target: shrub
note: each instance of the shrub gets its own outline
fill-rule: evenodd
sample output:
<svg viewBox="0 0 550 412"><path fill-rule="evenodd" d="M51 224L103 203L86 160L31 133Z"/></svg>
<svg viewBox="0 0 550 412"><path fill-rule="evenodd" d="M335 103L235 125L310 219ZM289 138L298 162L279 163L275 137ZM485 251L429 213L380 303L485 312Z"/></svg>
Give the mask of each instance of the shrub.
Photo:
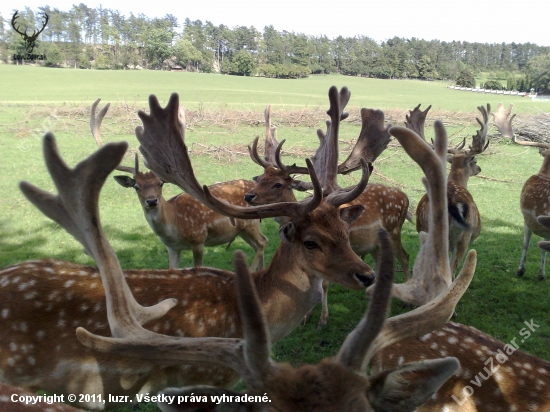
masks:
<svg viewBox="0 0 550 412"><path fill-rule="evenodd" d="M459 74L456 80L456 85L463 87L475 88L475 79L472 73L468 70L464 69Z"/></svg>

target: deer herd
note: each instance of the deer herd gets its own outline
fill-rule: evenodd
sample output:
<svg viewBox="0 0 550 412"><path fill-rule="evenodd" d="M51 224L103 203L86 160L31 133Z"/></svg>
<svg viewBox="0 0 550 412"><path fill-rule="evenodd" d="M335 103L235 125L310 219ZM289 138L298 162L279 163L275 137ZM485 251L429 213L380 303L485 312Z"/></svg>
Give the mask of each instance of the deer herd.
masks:
<svg viewBox="0 0 550 412"><path fill-rule="evenodd" d="M480 213L467 187L469 178L481 172L476 159L487 149L491 115L500 133L518 144L537 146L544 158L540 171L525 182L520 198L525 234L518 276L524 275L527 250L532 232L544 238L539 278L544 278L545 253L550 244L550 144L519 141L513 131L511 109L480 106L479 128L467 150L465 141L450 149L444 124L435 120L432 144L426 141L424 127L429 108L411 110L402 128L386 124L383 111L361 108L361 130L348 157L340 163L339 132L351 94L347 88L330 87L327 130L318 130L319 145L314 156L303 164L286 165L271 120L271 107L266 107L264 154L259 153L259 137L249 147L250 157L264 172L250 180L237 180L205 186L197 181L185 139L185 112L175 92L163 109L155 95L149 96L149 113L137 112L142 124L135 129L147 173L140 172L138 154L133 168L120 165L129 145L125 142L102 144L99 130L110 105L96 113L99 99L91 106L90 127L99 149L72 168L65 163L52 133L45 134L43 144L44 160L57 191L56 195L23 181L19 187L28 200L77 239L97 264L97 268L53 259L32 260L0 269L0 411L68 411L77 409L106 410L153 397L161 411L518 411L550 412L550 363L521 351L515 342L504 343L472 327L449 321L475 273L476 251L466 251L482 230ZM315 304L322 302L321 327L328 325L328 282L367 292L368 309L333 358L295 368L275 361L270 356L271 344L284 338L305 320ZM123 188L134 188L148 224L168 250L168 269L123 270L100 222L98 199L103 186L114 169L128 174L113 177ZM412 269L401 241L402 225L412 218L407 195L398 188L368 182L375 161L393 138L422 170L426 193L416 209L416 227L421 241ZM203 266L204 248L232 242L239 235L255 252L250 269L243 251L234 252L234 272ZM273 217L279 224L280 243L270 263L264 265L264 252L268 239L261 233L260 220ZM388 319L392 296L416 308ZM37 399L37 389L62 396L74 406ZM351 187L339 187L338 176L360 171L359 182ZM164 183L175 184L185 192L167 200L161 195ZM193 267L181 269L180 251L192 250ZM404 283L394 283L395 258L404 272ZM532 320L525 322L526 334L540 327ZM241 380L247 388L243 393L230 389ZM368 253L374 258L374 269L362 260ZM311 193L298 202L293 190ZM69 394L94 395L69 400Z"/></svg>

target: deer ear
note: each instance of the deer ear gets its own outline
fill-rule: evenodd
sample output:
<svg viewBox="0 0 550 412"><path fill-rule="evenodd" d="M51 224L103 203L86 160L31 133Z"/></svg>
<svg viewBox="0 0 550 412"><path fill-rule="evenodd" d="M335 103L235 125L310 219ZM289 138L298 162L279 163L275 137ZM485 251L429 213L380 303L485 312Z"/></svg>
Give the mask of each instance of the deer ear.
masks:
<svg viewBox="0 0 550 412"><path fill-rule="evenodd" d="M255 403L237 402L233 401L236 396L241 397L245 394L220 388L207 386L194 386L196 387L178 388L169 388L162 391L158 396L160 397L164 396L165 401L160 401L156 404L162 412L253 412ZM186 397L195 401L185 401Z"/></svg>
<svg viewBox="0 0 550 412"><path fill-rule="evenodd" d="M369 387L367 394L370 403L374 410L380 410L398 412L412 412L425 403L443 384L460 366L459 361L453 357L410 363L390 371L385 371L369 377Z"/></svg>
<svg viewBox="0 0 550 412"><path fill-rule="evenodd" d="M296 234L296 226L294 222L291 221L287 223L280 226L279 231L279 235L282 241L286 243L291 243L294 241Z"/></svg>
<svg viewBox="0 0 550 412"><path fill-rule="evenodd" d="M128 176L124 175L118 175L112 177L122 186L126 188L131 188L135 186L135 180L132 178Z"/></svg>
<svg viewBox="0 0 550 412"><path fill-rule="evenodd" d="M340 218L346 222L350 225L351 225L361 216L365 209L366 208L362 205L355 205L344 208L340 208Z"/></svg>

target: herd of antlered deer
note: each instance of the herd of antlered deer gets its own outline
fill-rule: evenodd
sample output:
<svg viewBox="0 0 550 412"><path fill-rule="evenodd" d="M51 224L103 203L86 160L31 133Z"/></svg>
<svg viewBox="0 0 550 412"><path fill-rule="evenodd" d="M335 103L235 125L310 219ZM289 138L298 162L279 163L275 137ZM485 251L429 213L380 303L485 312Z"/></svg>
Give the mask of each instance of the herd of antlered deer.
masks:
<svg viewBox="0 0 550 412"><path fill-rule="evenodd" d="M52 194L24 181L19 186L27 199L76 238L97 264L96 268L53 259L27 261L0 270L1 315L0 334L0 409L8 411L110 409L154 395L161 411L550 411L550 363L525 353L474 328L449 321L461 296L465 293L475 272L476 252L466 250L482 229L480 214L467 186L469 178L481 172L476 159L487 148L490 117L502 134L518 144L538 146L545 159L539 173L527 181L520 196L526 231L518 276L522 276L531 233L550 239L550 159L550 144L517 141L512 126L511 108L480 106L479 127L467 150L465 142L450 149L444 125L434 121L435 140L427 143L423 126L430 108L411 110L402 128L385 124L383 111L361 108L362 129L348 158L339 164L338 134L352 93L346 88L330 87L327 130L318 130L319 144L314 156L300 165L284 165L268 105L265 112L265 155L258 154L258 137L249 148L251 159L265 170L257 177L203 186L197 181L185 142L185 113L175 92L164 109L153 94L149 99L149 113L137 112L143 124L135 129L147 172L140 172L138 156L133 169L119 165L129 145L125 142L101 144L100 129L108 104L96 115L99 99L91 107L90 126L99 149L71 169L64 161L53 134L43 136L44 159L58 194ZM328 324L328 282L352 289L365 289L369 303L367 311L333 358L295 368L270 358L271 343L284 338L306 319L315 303L322 302L321 328ZM98 209L99 192L115 168L127 174L114 177L121 186L135 189L148 224L168 250L168 270L123 270L103 230ZM393 137L423 171L426 191L415 212L420 248L410 272L408 255L401 243L401 225L412 219L406 194L394 187L368 183L373 163ZM203 248L230 242L238 235L256 252L250 270L243 252L234 254L234 272L203 266ZM280 243L270 263L264 264L265 237L260 230L260 220L272 217L279 223ZM392 296L417 308L387 319ZM352 187L340 188L337 175L361 171L360 183ZM37 389L59 395L74 406L52 403L34 393ZM185 192L167 201L162 194L163 183L175 184ZM194 267L180 270L180 251L192 250ZM394 283L395 257L405 273L405 283ZM544 257L550 242L540 242L542 259L539 277L544 278ZM247 387L243 394L230 389L241 379ZM293 190L310 191L311 195L298 202ZM362 257L371 253L377 268L368 267ZM69 394L94 394L72 400ZM298 180L296 175L310 175L307 181ZM452 164L447 177L446 162Z"/></svg>

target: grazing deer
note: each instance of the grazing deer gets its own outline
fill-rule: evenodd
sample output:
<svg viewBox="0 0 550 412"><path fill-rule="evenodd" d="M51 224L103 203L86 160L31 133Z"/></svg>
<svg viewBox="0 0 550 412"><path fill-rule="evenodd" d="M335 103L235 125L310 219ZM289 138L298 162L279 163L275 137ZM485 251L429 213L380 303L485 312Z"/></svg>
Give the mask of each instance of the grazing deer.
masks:
<svg viewBox="0 0 550 412"><path fill-rule="evenodd" d="M331 120L327 122L327 133L318 130L320 145L312 159L315 168L326 194L337 187L336 174L347 174L357 169L361 158L368 162L373 162L387 146L390 140L388 129L392 125L384 126L384 112L377 110L361 108L362 128L357 142L347 159L338 166L338 134L340 122L349 116L344 110L351 94L345 86L339 93L334 86L329 92L330 108L328 112ZM367 254L371 254L376 263L379 244L377 232L379 228L384 228L390 235L395 252L407 280L409 276L409 256L403 247L401 241L401 229L405 220L410 218L408 213L409 199L403 192L395 188L377 184L369 184L356 199L343 207L351 205L365 205L365 211L353 224L350 229L350 243L353 250L363 259ZM260 205L283 201L288 202L297 202L293 189L302 191L311 188L308 184L293 178L293 174L308 174L307 168L291 165L285 165L281 159L281 151L284 140L279 144L274 135L276 128L271 126L269 105L265 112L266 139L264 160L258 153L258 137L248 151L253 161L264 168L264 174L252 178L256 183L255 187L245 195L245 200L252 205ZM323 284L323 297L322 310L319 326L324 327L328 321L328 304L327 300L328 282Z"/></svg>
<svg viewBox="0 0 550 412"><path fill-rule="evenodd" d="M122 175L113 177L124 188L134 188L149 226L167 248L170 268L179 268L181 250L192 250L194 267L203 266L204 246L215 246L232 242L238 235L255 250L255 254L251 267L254 270L264 269L264 250L268 240L261 232L259 219L242 220L237 218L233 224L228 217L219 214L188 194L182 193L166 201L162 195L163 182L152 172L143 173L139 171L139 162L136 154L134 169L122 167L118 170L132 173L133 177ZM210 189L215 196L236 205L247 206L242 196L254 186L253 181L235 180L211 185ZM100 130L102 121L109 107L109 103L96 115L96 109L101 99L97 99L92 105L90 122L92 134L100 148L102 144Z"/></svg>
<svg viewBox="0 0 550 412"><path fill-rule="evenodd" d="M81 325L94 334L108 335L109 326L105 320L124 315L126 322L146 323L152 337L156 332L171 336L241 338L244 333L235 290L235 274L229 271L207 268L152 270L128 270L115 281L106 275L116 265L117 274L120 268L99 224L98 203L99 190L110 173L120 162L127 148L127 143L109 143L71 170L60 157L52 133L44 138L44 151L48 168L59 193L56 197L23 181L21 190L45 214L67 229L97 261L100 269L56 260L42 260L26 262L0 270L0 375L3 381L30 389L38 388L60 394L85 393L128 397L129 402L139 393L154 393L168 386L208 384L230 387L238 381L238 374L227 368L209 365L191 365L101 353L81 347L73 330ZM286 216L292 218L280 231L282 242L267 269L254 273L254 281L260 297L272 342L282 339L298 325L305 315L322 297L322 279L327 279L352 289L363 289L375 280L372 271L349 247L348 227L362 211L361 205L339 210L339 205L349 202L363 190L368 181L368 168L364 165L361 183L350 192L336 193L323 201L320 187L310 163L315 196L301 202L252 207L234 206L213 197L208 187L202 188L195 179L188 156L178 115L178 97L175 93L164 110L153 95L150 99L151 115L139 112L144 125L136 131L142 145L141 150L147 154L159 150L162 168L150 155L145 156L149 165L164 181L169 181L175 171L179 180L188 179L187 192L199 191L197 195L220 211L238 218ZM96 409L111 408L122 405L109 402L87 402L78 405ZM130 294L135 296L123 307L112 302L108 296ZM112 336L120 337L124 325L110 327ZM157 304L167 294L174 297ZM166 143L173 147L173 151L165 151ZM100 287L99 278L105 283L105 291Z"/></svg>
<svg viewBox="0 0 550 412"><path fill-rule="evenodd" d="M235 336L208 337L170 336L144 329L142 324L159 319L162 323L177 306L175 299L167 299L153 306L145 307L137 303L116 256L102 229L98 213L98 198L100 189L108 175L121 160L127 147L127 143L110 143L70 170L60 158L52 134L45 136L45 160L59 192L56 196L23 182L20 186L25 195L44 213L58 222L80 241L97 262L107 301L107 317L112 337L101 336L89 331L90 327L77 327L76 334L83 345L118 360L131 359L165 365L188 365L197 369L191 380L207 380L209 370L218 373L229 368L241 376L255 402L218 401L210 396L236 396L240 394L226 389L202 386L168 390L162 393L161 410L254 411L411 411L425 402L460 366L455 358L434 359L408 364L370 376L366 376L366 366L373 354L396 342L428 333L448 320L474 274L476 262L475 251L469 254L461 274L450 287L428 305L386 320L393 282L394 260L389 236L382 228L379 232L381 247L376 290L363 319L346 340L335 357L314 365L294 369L288 365L275 363L270 357L270 341L276 339L271 331L269 308L263 296L264 282L249 272L244 255L240 251L235 254L236 275L231 277L233 286L232 305L238 307L242 339ZM176 133L178 97L174 93L166 109L161 109L155 97L150 98L151 116L139 112L145 127L136 131L141 144L141 150L152 169L168 178L198 192L199 196L224 212L232 208L234 214L251 214L251 208L237 208L212 197L207 187L200 188L191 172L181 134ZM438 173L444 181L444 170L438 157L424 142L406 136L401 142L417 162L422 161L429 180ZM275 209L306 209L314 220L313 202L318 203L321 199L313 167L309 164L315 191L314 197L304 202L252 208L268 218L276 215ZM439 248L446 252L446 237L441 244L430 241L427 234L418 255L441 261L421 268L429 272L439 265L449 265L447 253L434 253ZM334 199L349 200L349 193L334 192L325 200L324 214L339 207L330 204ZM432 206L445 206L445 198L430 192ZM153 133L161 123L171 131L167 134ZM169 140L175 148L174 153L161 150ZM435 142L438 149L446 146L445 136ZM287 225L282 230L288 235L299 230ZM439 210L445 218L441 223L447 225L446 208ZM202 275L212 283L214 275ZM158 164L164 164L167 168L156 170ZM197 315L191 311L185 317ZM363 187L352 192L361 193ZM288 317L288 307L283 311ZM313 240L306 240L310 247Z"/></svg>
<svg viewBox="0 0 550 412"><path fill-rule="evenodd" d="M404 363L420 361L440 356L451 356L458 359L461 366L425 404L417 409L417 412L445 411L451 412L522 411L550 411L550 362L525 353L518 349L522 341L534 333L539 325L532 319L521 325L520 337L512 339L508 344L501 342L473 327L455 323L449 323L419 338L407 339L386 348L374 355L371 365L371 373L377 373L400 366Z"/></svg>
<svg viewBox="0 0 550 412"><path fill-rule="evenodd" d="M451 167L447 183L447 193L450 223L449 232L450 239L449 248L451 255L451 270L454 276L464 256L469 245L479 236L482 224L480 214L471 194L467 188L469 178L480 173L481 169L477 164L476 155L483 153L489 143L487 136L490 108L489 103L486 110L483 106L477 108L482 113L483 121L476 118L481 127L473 137L469 150L464 150L465 140L457 147L453 149L448 149ZM406 127L414 131L424 138L424 123L429 107L421 113L419 104L407 117ZM419 202L416 211L416 227L418 232L428 231L428 206L427 195L424 195Z"/></svg>
<svg viewBox="0 0 550 412"><path fill-rule="evenodd" d="M531 237L533 233L538 236L541 236L546 241L550 239L550 228L539 223L537 216L550 216L550 144L546 143L522 141L518 140L513 130L512 124L515 114L511 116L512 104L506 111L500 103L498 109L494 117L495 124L503 136L511 137L513 142L519 145L537 147L544 159L541 167L538 173L528 178L522 189L520 197L520 206L524 221L524 237L521 257L519 267L515 275L522 276L525 272L525 264ZM538 275L538 279L543 280L545 276L546 249L541 249L541 261Z"/></svg>

